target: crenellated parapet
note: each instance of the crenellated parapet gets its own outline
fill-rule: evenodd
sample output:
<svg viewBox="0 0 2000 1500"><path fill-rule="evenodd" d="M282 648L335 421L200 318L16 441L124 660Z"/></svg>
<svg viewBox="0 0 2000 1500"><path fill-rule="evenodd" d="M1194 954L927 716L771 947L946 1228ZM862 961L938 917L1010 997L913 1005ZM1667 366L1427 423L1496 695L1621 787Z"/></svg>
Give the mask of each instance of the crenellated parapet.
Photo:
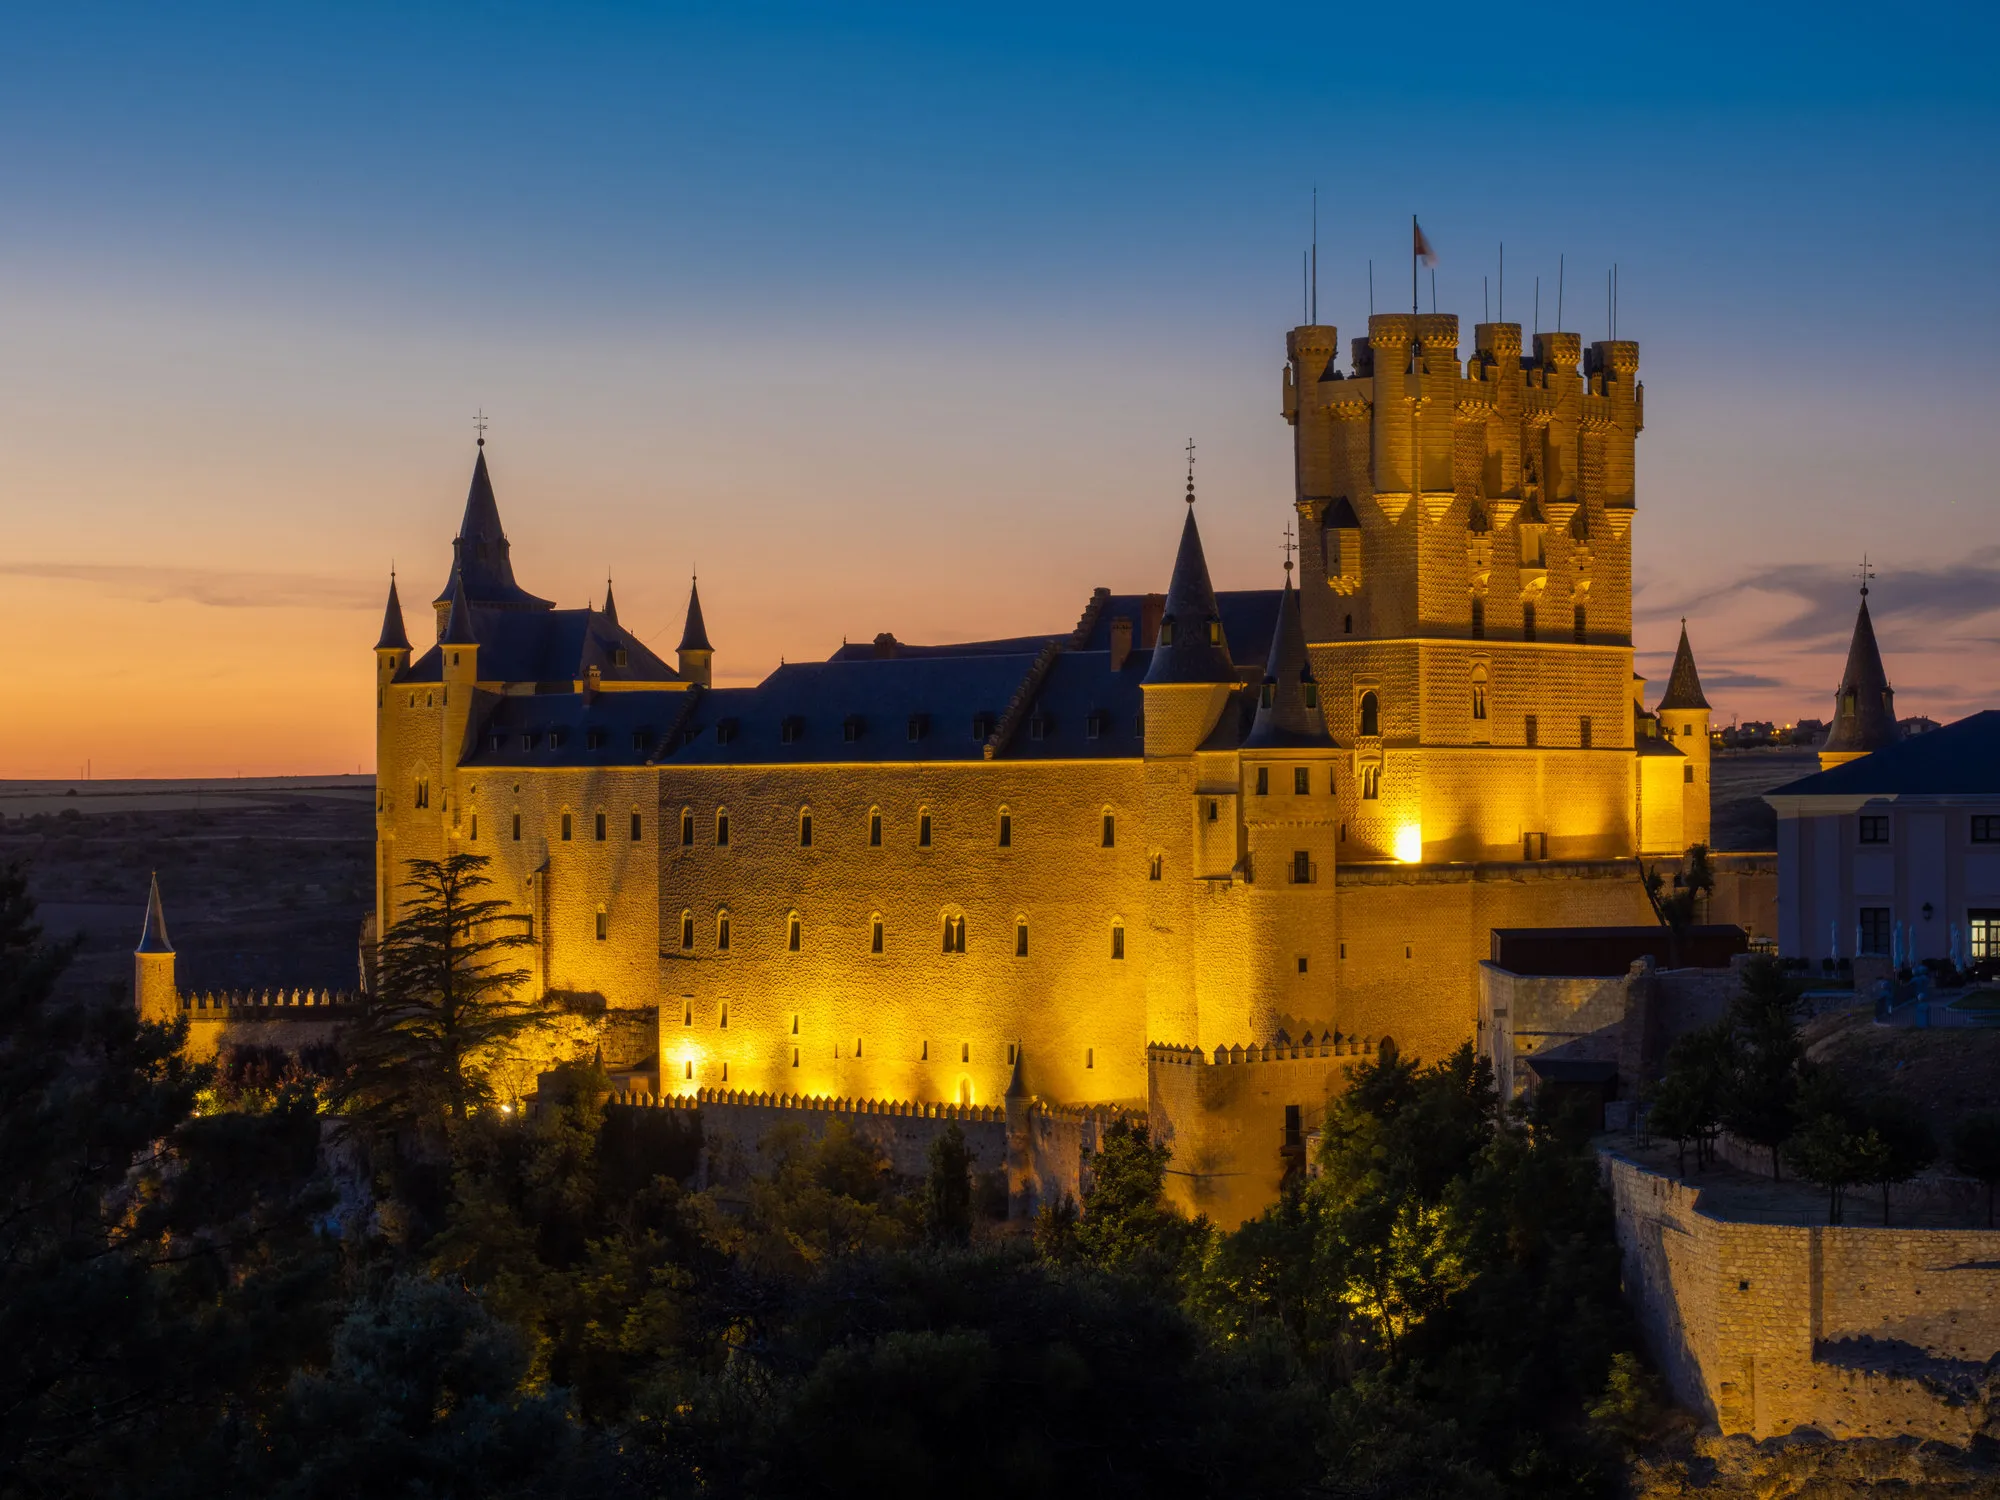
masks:
<svg viewBox="0 0 2000 1500"><path fill-rule="evenodd" d="M280 989L209 992L182 992L178 997L180 1010L194 1020L224 1020L245 1018L280 1020L291 1018L321 1022L342 1018L332 1013L351 1013L359 1007L361 996L344 990Z"/></svg>

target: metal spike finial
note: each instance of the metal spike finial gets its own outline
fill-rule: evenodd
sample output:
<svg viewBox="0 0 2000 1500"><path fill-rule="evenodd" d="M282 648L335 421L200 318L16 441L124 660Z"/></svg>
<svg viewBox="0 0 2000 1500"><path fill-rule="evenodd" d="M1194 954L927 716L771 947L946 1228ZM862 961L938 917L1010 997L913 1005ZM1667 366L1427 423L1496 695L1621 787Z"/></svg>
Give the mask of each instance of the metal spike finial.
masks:
<svg viewBox="0 0 2000 1500"><path fill-rule="evenodd" d="M1191 437L1186 444L1187 464L1186 501L1190 506L1195 503L1194 469L1196 445Z"/></svg>
<svg viewBox="0 0 2000 1500"><path fill-rule="evenodd" d="M1869 583L1876 575L1876 571L1870 563L1865 551L1863 557L1857 569L1857 574L1860 584L1860 594L1864 599L1870 594Z"/></svg>
<svg viewBox="0 0 2000 1500"><path fill-rule="evenodd" d="M477 446L484 448L484 436L488 423L483 414L483 406L477 410L475 418L475 426L477 437Z"/></svg>
<svg viewBox="0 0 2000 1500"><path fill-rule="evenodd" d="M1288 576L1293 568L1292 556L1296 546L1293 529L1288 520L1283 535L1284 559L1284 570Z"/></svg>

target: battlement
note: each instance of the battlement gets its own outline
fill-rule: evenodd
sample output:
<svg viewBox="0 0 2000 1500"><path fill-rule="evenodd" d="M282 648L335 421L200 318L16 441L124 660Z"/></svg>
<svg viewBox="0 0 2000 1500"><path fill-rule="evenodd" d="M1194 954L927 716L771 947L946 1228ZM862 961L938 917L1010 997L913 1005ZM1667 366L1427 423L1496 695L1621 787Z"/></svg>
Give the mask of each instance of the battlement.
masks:
<svg viewBox="0 0 2000 1500"><path fill-rule="evenodd" d="M1224 1066L1316 1058L1374 1056L1377 1048L1377 1039L1343 1034L1331 1029L1316 1037L1309 1031L1296 1042L1287 1039L1281 1031L1279 1040L1271 1043L1227 1046L1218 1045L1211 1054L1197 1047L1160 1043L1148 1043L1147 1054L1149 1063L1168 1066Z"/></svg>
<svg viewBox="0 0 2000 1500"><path fill-rule="evenodd" d="M959 1104L731 1090L715 1088L699 1088L688 1093L658 1094L642 1091L623 1091L613 1094L609 1102L629 1108L698 1109L705 1105L758 1108L985 1123L1005 1121L1005 1107Z"/></svg>
<svg viewBox="0 0 2000 1500"><path fill-rule="evenodd" d="M295 1019L322 1022L336 1018L328 1012L349 1012L359 1007L360 997L354 992L298 989L274 989L266 990L211 992L181 992L178 996L180 1010L194 1020L220 1021L244 1018L246 1012L256 1012L256 1019Z"/></svg>

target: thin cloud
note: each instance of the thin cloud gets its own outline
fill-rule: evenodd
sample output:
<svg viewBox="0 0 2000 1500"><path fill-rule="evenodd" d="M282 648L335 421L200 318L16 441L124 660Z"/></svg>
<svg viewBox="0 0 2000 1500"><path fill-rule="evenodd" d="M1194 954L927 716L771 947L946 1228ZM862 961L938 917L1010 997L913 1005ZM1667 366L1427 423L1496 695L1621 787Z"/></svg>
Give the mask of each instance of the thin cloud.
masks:
<svg viewBox="0 0 2000 1500"><path fill-rule="evenodd" d="M1782 687L1788 685L1776 677L1744 672L1723 671L1715 673L1701 672L1704 688L1727 689L1758 689Z"/></svg>
<svg viewBox="0 0 2000 1500"><path fill-rule="evenodd" d="M1887 568L1871 583L1871 609L1879 635L1894 640L1921 632L1927 645L1962 625L2000 611L2000 545L1974 549L1949 564ZM1706 606L1726 603L1748 591L1795 599L1803 608L1772 631L1773 643L1812 649L1845 642L1851 633L1857 602L1855 569L1845 565L1794 563L1754 570L1663 610L1646 609L1648 618L1699 613Z"/></svg>
<svg viewBox="0 0 2000 1500"><path fill-rule="evenodd" d="M185 601L216 608L312 608L345 610L380 604L383 588L327 575L137 565L48 562L44 563L0 563L0 575L82 583L146 603Z"/></svg>

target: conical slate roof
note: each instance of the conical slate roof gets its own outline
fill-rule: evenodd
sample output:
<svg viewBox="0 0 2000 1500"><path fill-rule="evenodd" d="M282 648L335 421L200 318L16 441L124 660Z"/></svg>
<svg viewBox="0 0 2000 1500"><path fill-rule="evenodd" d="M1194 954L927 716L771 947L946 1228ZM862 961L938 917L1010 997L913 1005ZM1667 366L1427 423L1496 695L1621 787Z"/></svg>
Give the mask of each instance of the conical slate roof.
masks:
<svg viewBox="0 0 2000 1500"><path fill-rule="evenodd" d="M462 577L468 597L475 603L501 608L553 609L553 602L528 593L517 585L511 566L510 545L501 526L495 497L482 446L477 455L461 526L454 542L454 576ZM434 602L442 605L449 598L452 584L450 580Z"/></svg>
<svg viewBox="0 0 2000 1500"><path fill-rule="evenodd" d="M1222 632L1220 616L1193 510L1190 504L1163 609L1160 634L1145 681L1149 685L1217 683L1234 684L1237 680Z"/></svg>
<svg viewBox="0 0 2000 1500"><path fill-rule="evenodd" d="M1017 1043L1014 1048L1014 1057L1009 1081L1002 1098L1008 1100L1025 1099L1030 1096L1025 1084L1023 1066L1025 1049Z"/></svg>
<svg viewBox="0 0 2000 1500"><path fill-rule="evenodd" d="M1836 703L1836 715L1823 753L1868 753L1895 743L1900 739L1893 703L1893 690L1889 685L1874 632L1864 590Z"/></svg>
<svg viewBox="0 0 2000 1500"><path fill-rule="evenodd" d="M152 878L146 915L141 938L136 953L174 953L168 934L155 872Z"/></svg>
<svg viewBox="0 0 2000 1500"><path fill-rule="evenodd" d="M375 650L401 649L406 651L412 649L406 631L395 578L393 573L388 595L382 629Z"/></svg>
<svg viewBox="0 0 2000 1500"><path fill-rule="evenodd" d="M696 582L691 581L690 597L683 634L677 650L684 651L713 651L707 636Z"/></svg>
<svg viewBox="0 0 2000 1500"><path fill-rule="evenodd" d="M1677 650L1666 689L1657 707L1661 710L1710 710L1711 706L1703 694L1687 634L1685 621L1683 621Z"/></svg>
<svg viewBox="0 0 2000 1500"><path fill-rule="evenodd" d="M1332 745L1320 709L1307 703L1307 686L1314 681L1304 635L1298 599L1288 571L1253 726L1243 748L1286 748Z"/></svg>
<svg viewBox="0 0 2000 1500"><path fill-rule="evenodd" d="M455 570L448 595L450 607L441 644L448 646L475 646L479 643L473 627L472 609L466 596L462 576Z"/></svg>
<svg viewBox="0 0 2000 1500"><path fill-rule="evenodd" d="M614 625L618 623L611 578L607 576L606 598L601 613Z"/></svg>

